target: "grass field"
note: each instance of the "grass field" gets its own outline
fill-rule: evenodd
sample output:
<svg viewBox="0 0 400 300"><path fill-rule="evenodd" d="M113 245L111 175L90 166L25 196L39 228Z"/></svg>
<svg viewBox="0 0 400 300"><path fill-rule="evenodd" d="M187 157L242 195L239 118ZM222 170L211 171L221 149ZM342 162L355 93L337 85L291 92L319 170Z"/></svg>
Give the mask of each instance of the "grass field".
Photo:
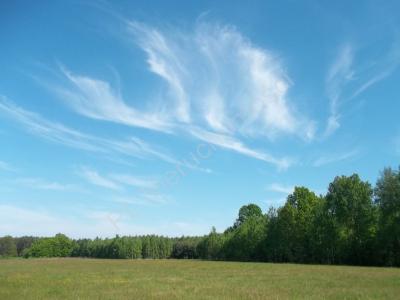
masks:
<svg viewBox="0 0 400 300"><path fill-rule="evenodd" d="M400 269L360 267L251 263L221 262L211 262L188 260L120 260L76 259L69 258L65 259L0 259L0 299L200 299L317 299L400 299Z"/></svg>

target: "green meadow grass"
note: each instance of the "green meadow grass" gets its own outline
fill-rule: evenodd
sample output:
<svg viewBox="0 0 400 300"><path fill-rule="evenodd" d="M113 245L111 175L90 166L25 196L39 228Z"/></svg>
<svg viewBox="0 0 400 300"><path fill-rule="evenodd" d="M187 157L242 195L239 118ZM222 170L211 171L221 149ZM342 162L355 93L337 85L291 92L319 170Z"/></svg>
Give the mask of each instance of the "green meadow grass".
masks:
<svg viewBox="0 0 400 300"><path fill-rule="evenodd" d="M66 259L0 259L0 299L288 299L400 299L400 269L388 268L280 264L196 261L192 260L113 260L64 258Z"/></svg>

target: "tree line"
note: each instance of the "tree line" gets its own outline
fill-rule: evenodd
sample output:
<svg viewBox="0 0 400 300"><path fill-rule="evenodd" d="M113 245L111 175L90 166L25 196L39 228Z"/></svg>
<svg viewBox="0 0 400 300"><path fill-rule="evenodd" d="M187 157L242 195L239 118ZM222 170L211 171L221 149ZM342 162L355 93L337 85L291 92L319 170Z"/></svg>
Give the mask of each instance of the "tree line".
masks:
<svg viewBox="0 0 400 300"><path fill-rule="evenodd" d="M357 173L350 176L338 176L331 182L325 195L317 195L306 187L296 187L283 206L276 209L271 207L265 214L256 204L249 204L241 207L235 223L220 234L213 228L207 236L173 238L153 235L141 236L125 236L121 237L72 240L62 234L49 238L40 238L28 237L14 238L9 236L0 238L0 256L49 257L66 257L64 256L103 258L177 258L242 261L289 262L298 263L400 266L400 170L385 168L373 188L370 183L361 180Z"/></svg>

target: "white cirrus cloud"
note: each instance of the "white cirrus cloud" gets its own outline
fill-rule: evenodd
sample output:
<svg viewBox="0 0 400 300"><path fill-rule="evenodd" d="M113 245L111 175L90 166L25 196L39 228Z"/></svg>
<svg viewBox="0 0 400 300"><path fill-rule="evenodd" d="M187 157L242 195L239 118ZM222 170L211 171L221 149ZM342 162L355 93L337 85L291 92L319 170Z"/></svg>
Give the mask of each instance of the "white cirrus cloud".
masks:
<svg viewBox="0 0 400 300"><path fill-rule="evenodd" d="M327 155L322 156L317 159L313 162L313 166L316 167L324 166L325 165L342 161L356 157L360 152L358 149L354 149L347 152Z"/></svg>
<svg viewBox="0 0 400 300"><path fill-rule="evenodd" d="M56 122L48 121L37 114L24 109L16 105L5 97L0 95L0 113L5 113L7 117L9 117L23 126L25 130L33 134L54 142L60 143L72 147L87 150L104 152L104 150L94 144L94 138Z"/></svg>
<svg viewBox="0 0 400 300"><path fill-rule="evenodd" d="M147 178L139 177L126 174L111 174L110 177L113 180L125 185L130 186L147 189L156 189L158 186L158 181L149 179Z"/></svg>
<svg viewBox="0 0 400 300"><path fill-rule="evenodd" d="M272 183L267 186L267 190L269 191L286 194L289 194L293 192L295 187L293 186L284 185L279 183Z"/></svg>
<svg viewBox="0 0 400 300"><path fill-rule="evenodd" d="M37 178L26 177L22 178L17 178L14 182L19 185L33 189L45 190L60 191L76 191L81 189L77 186L72 184L65 184L54 181L49 181L41 178Z"/></svg>
<svg viewBox="0 0 400 300"><path fill-rule="evenodd" d="M346 44L339 49L337 56L328 71L326 81L326 90L329 101L329 114L325 131L323 136L326 137L332 134L340 127L341 107L349 101L356 98L364 93L369 88L388 77L400 66L400 44L396 39L386 53L379 52L379 57L376 58L370 57L368 61L364 61L360 59L354 46L350 44Z"/></svg>
<svg viewBox="0 0 400 300"><path fill-rule="evenodd" d="M329 104L330 114L328 118L327 125L326 130L325 128L324 136L328 136L337 130L340 126L339 117L340 119L339 108L342 95L346 86L350 81L354 79L355 72L353 68L354 50L352 46L346 43L340 50L337 57L331 66L328 72L326 83L327 94L329 99Z"/></svg>
<svg viewBox="0 0 400 300"><path fill-rule="evenodd" d="M91 168L83 166L78 169L77 174L85 179L90 183L95 185L113 190L122 190L126 187L134 187L139 188L145 190L153 190L159 188L159 182L156 180L144 177L127 174L120 174L116 173L108 174L101 174L97 171Z"/></svg>
<svg viewBox="0 0 400 300"><path fill-rule="evenodd" d="M231 136L204 130L194 127L190 129L191 134L199 139L218 146L226 149L231 150L244 155L260 160L276 165L279 169L284 170L288 168L293 162L290 158L277 158L265 152L259 150L255 150L250 148L245 145L239 140Z"/></svg>
<svg viewBox="0 0 400 300"><path fill-rule="evenodd" d="M125 21L129 34L128 39L144 50L149 71L156 75L168 90L161 94L163 99L130 99L126 100L117 88L105 81L73 73L65 67L60 67L66 81L60 86L52 86L56 93L71 107L78 113L90 118L102 120L173 134L188 133L203 140L205 135L215 141L216 135L220 135L215 145L232 150L240 154L274 164L283 169L289 166L288 162L280 158L275 158L263 151L251 149L241 140L246 139L262 139L270 142L282 135L294 135L306 140L313 139L315 132L315 123L297 110L295 103L289 99L288 92L292 83L288 76L282 59L272 51L255 45L234 27L200 22L191 30L186 31L171 27L157 28L136 22ZM133 103L140 100L143 106L152 108L147 110L140 109ZM151 89L163 88L162 84Z"/></svg>
<svg viewBox="0 0 400 300"><path fill-rule="evenodd" d="M125 124L131 126L141 127L154 130L167 131L170 126L161 113L148 113L143 111L139 111L126 104L122 98L119 91L114 90L109 83L104 81L80 75L75 75L64 67L61 67L61 70L72 86L71 88L61 87L54 87L55 90L66 102L70 106L79 113L91 118Z"/></svg>
<svg viewBox="0 0 400 300"><path fill-rule="evenodd" d="M154 206L158 206L167 204L173 202L170 198L166 196L161 194L152 193L150 194L141 194L130 197L116 197L111 200L114 202L129 205L135 205Z"/></svg>
<svg viewBox="0 0 400 300"><path fill-rule="evenodd" d="M279 57L271 51L256 46L232 26L224 26L206 23L198 23L193 31L185 32L173 29L165 30L154 28L138 22L127 22L128 26L138 44L146 53L149 70L157 75L166 82L170 89L168 105L172 114L177 116L178 121L206 126L213 131L243 135L275 137L279 133L298 134L306 138L312 138L312 131L313 123L305 119L293 109L293 105L288 98L288 92L291 82Z"/></svg>
<svg viewBox="0 0 400 300"><path fill-rule="evenodd" d="M94 185L109 189L116 190L121 190L122 188L118 183L104 176L100 175L97 171L90 169L86 167L82 167L79 172L79 175L85 179L90 183Z"/></svg>
<svg viewBox="0 0 400 300"><path fill-rule="evenodd" d="M380 56L377 63L371 64L370 68L365 68L365 74L366 72L365 80L363 77L363 82L360 82L359 85L350 98L354 98L360 95L368 89L379 82L390 76L400 65L400 40L395 40L386 54Z"/></svg>
<svg viewBox="0 0 400 300"><path fill-rule="evenodd" d="M178 160L174 158L164 150L154 146L136 137L131 136L129 138L117 140L104 138L90 135L66 126L58 122L49 121L38 114L24 109L11 102L5 97L0 95L0 112L19 124L28 132L41 138L70 147L87 151L96 152L118 158L121 155L145 159L159 159L170 164L178 164Z"/></svg>

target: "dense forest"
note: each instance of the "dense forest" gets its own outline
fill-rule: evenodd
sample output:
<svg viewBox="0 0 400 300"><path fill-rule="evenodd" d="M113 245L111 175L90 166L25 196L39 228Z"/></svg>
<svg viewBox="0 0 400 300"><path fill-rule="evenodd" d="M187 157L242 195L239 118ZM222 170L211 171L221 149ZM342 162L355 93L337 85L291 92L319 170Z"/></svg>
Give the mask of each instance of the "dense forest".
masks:
<svg viewBox="0 0 400 300"><path fill-rule="evenodd" d="M336 177L329 185L326 195L317 195L305 187L296 187L283 206L277 209L271 208L265 214L256 204L249 204L240 208L236 222L222 233L217 233L214 227L207 236L172 238L152 235L148 236L128 236L105 239L85 239L73 240L62 234L49 238L23 237L15 238L8 236L0 238L0 256L45 257L62 257L125 258L187 258L217 260L283 262L306 263L399 266L400 266L400 172L388 168L383 170L374 188L368 182L362 181L358 175Z"/></svg>

